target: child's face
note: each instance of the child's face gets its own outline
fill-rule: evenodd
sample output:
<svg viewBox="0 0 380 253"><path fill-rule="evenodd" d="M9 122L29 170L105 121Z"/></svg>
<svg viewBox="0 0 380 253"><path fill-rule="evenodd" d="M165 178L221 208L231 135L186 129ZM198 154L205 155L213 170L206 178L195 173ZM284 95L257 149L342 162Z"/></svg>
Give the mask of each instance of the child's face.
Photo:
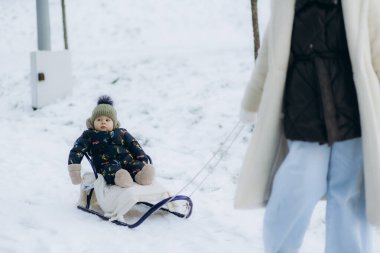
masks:
<svg viewBox="0 0 380 253"><path fill-rule="evenodd" d="M112 119L106 116L100 116L96 118L94 122L94 126L95 130L102 131L112 131L113 129L113 123Z"/></svg>

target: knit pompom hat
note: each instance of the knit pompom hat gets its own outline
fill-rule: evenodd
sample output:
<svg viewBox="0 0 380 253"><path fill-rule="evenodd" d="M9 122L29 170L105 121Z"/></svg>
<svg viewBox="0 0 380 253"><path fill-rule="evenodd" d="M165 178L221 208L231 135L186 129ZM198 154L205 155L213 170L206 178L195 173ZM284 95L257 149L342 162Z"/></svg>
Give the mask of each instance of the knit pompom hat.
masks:
<svg viewBox="0 0 380 253"><path fill-rule="evenodd" d="M119 127L119 122L117 119L117 113L113 106L113 101L110 96L103 95L105 96L100 96L98 100L97 106L93 109L91 117L87 120L87 127L93 129L94 129L94 122L97 117L104 116L111 118L114 124L114 129Z"/></svg>

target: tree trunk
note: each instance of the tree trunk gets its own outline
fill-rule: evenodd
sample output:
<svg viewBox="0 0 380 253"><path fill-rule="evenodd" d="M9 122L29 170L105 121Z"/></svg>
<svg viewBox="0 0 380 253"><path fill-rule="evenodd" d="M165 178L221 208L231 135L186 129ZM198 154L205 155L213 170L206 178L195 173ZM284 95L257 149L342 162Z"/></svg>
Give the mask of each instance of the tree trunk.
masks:
<svg viewBox="0 0 380 253"><path fill-rule="evenodd" d="M254 41L254 53L255 59L256 59L258 55L258 51L260 47L260 37L259 30L258 17L257 0L251 0L252 16L253 33Z"/></svg>
<svg viewBox="0 0 380 253"><path fill-rule="evenodd" d="M63 22L63 26L64 42L64 46L67 51L68 48L68 41L67 34L66 19L65 2L65 0L61 0L62 16Z"/></svg>

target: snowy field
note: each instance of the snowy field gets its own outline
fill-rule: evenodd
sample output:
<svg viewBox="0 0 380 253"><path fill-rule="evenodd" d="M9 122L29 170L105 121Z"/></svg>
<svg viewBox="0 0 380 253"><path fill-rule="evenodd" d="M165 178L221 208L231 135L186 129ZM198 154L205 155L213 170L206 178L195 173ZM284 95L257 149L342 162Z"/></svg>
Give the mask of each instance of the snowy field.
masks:
<svg viewBox="0 0 380 253"><path fill-rule="evenodd" d="M76 82L72 95L36 111L32 111L29 81L29 53L37 49L36 34L35 0L0 0L0 104L3 129L0 133L0 139L3 150L0 154L0 204L0 253L45 252L59 253L68 252L93 253L114 252L201 253L216 252L263 253L262 236L262 220L264 210L236 211L232 206L237 177L252 128L247 126L214 172L193 196L194 212L190 219L183 220L171 215L156 214L135 230L117 226L76 209L79 187L71 185L67 170L67 158L74 141L85 129L85 121L90 115L99 95L108 94L114 99L120 123L136 137L153 160L158 172L158 180L174 193L187 183L208 160L237 122L241 97L253 66L250 0L112 0L66 0L69 40ZM302 253L322 253L324 246L324 203L320 202L315 212L302 249ZM53 51L63 50L60 0L50 0L50 9ZM259 6L261 29L268 20L268 3ZM374 231L374 252L380 253L380 231ZM190 185L189 189L181 194L190 194L195 185ZM90 170L88 164L83 163L84 170Z"/></svg>

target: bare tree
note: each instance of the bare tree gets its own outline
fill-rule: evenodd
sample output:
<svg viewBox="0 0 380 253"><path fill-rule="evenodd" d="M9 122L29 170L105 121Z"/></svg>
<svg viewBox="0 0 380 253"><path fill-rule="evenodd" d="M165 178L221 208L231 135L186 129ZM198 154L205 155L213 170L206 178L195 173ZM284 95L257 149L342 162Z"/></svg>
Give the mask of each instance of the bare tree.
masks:
<svg viewBox="0 0 380 253"><path fill-rule="evenodd" d="M255 59L256 59L258 55L258 51L260 47L260 36L259 32L258 15L257 0L251 0L252 21L253 29L254 48L254 53Z"/></svg>

